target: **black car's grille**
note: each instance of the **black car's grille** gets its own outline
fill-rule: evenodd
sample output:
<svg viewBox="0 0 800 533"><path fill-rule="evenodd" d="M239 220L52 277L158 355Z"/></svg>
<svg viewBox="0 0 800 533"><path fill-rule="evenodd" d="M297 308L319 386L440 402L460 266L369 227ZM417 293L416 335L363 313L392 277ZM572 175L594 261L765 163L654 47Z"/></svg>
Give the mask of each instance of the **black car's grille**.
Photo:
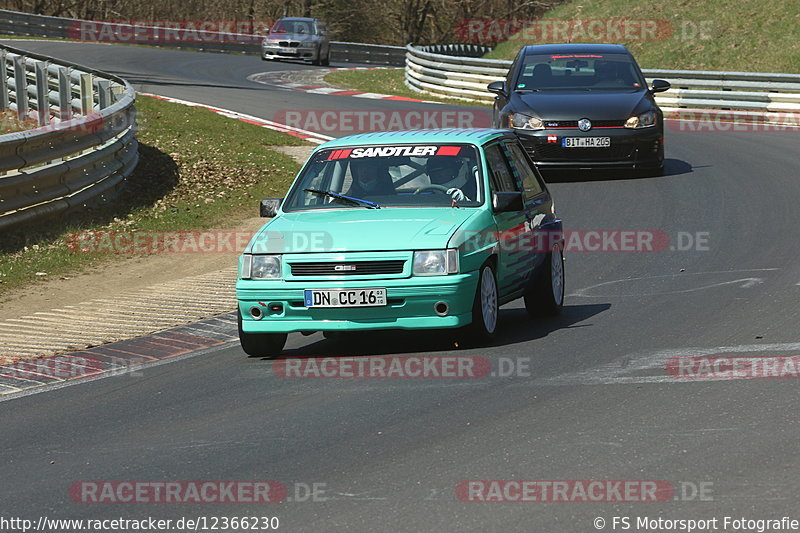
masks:
<svg viewBox="0 0 800 533"><path fill-rule="evenodd" d="M544 122L546 129L565 128L578 128L578 120L564 120L560 121L546 120ZM611 127L623 127L625 120L592 120L592 128Z"/></svg>
<svg viewBox="0 0 800 533"><path fill-rule="evenodd" d="M534 160L547 161L596 161L600 162L605 161L620 161L632 158L634 151L636 147L635 143L615 143L613 138L610 147L606 148L563 148L560 143L524 143L525 148Z"/></svg>
<svg viewBox="0 0 800 533"><path fill-rule="evenodd" d="M351 261L329 262L314 262L292 263L290 264L292 276L319 276L340 275L344 276L353 275L366 275L399 274L403 272L405 260L381 260L377 261Z"/></svg>
<svg viewBox="0 0 800 533"><path fill-rule="evenodd" d="M299 46L299 42L293 41L279 41L279 46L284 47L297 47Z"/></svg>

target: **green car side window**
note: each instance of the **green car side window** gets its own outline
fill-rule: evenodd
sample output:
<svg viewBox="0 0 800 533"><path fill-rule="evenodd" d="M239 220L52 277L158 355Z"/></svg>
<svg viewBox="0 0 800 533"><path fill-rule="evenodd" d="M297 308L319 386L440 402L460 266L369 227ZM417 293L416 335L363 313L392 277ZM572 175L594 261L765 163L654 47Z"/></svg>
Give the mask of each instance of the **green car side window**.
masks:
<svg viewBox="0 0 800 533"><path fill-rule="evenodd" d="M516 184L510 167L498 144L494 144L484 149L486 154L487 163L490 173L492 189L498 192L513 192L519 190Z"/></svg>

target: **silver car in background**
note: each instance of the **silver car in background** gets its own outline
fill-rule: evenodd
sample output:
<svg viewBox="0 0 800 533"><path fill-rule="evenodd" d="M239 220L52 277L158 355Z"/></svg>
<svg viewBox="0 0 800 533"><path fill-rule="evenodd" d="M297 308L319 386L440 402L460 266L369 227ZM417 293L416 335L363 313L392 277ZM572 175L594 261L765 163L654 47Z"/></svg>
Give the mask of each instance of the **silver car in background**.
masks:
<svg viewBox="0 0 800 533"><path fill-rule="evenodd" d="M276 21L262 42L262 60L298 59L310 62L315 65L328 65L330 58L330 42L327 28L324 22L313 18L285 17Z"/></svg>

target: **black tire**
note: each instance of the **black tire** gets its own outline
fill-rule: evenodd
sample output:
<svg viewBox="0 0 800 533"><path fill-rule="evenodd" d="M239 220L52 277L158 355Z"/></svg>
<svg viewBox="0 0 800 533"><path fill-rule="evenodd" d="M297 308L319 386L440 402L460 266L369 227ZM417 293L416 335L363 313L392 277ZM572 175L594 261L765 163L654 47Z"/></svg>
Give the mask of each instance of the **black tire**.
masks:
<svg viewBox="0 0 800 533"><path fill-rule="evenodd" d="M559 245L554 245L553 250L547 254L544 264L538 277L524 295L525 307L529 315L535 317L558 315L563 307L564 295L564 283L565 279L563 254ZM554 265L561 265L557 274L560 279L560 291L554 283ZM558 258L553 261L554 257Z"/></svg>
<svg viewBox="0 0 800 533"><path fill-rule="evenodd" d="M288 335L285 333L266 333L254 334L244 332L242 328L242 320L241 313L237 311L238 325L238 332L241 346L243 350L248 356L273 359L279 356L285 345Z"/></svg>
<svg viewBox="0 0 800 533"><path fill-rule="evenodd" d="M321 50L321 46L317 51L316 58L311 61L312 65L319 66L322 64Z"/></svg>
<svg viewBox="0 0 800 533"><path fill-rule="evenodd" d="M329 66L330 64L330 49L329 47L326 53L325 59L321 61L321 65L324 66Z"/></svg>
<svg viewBox="0 0 800 533"><path fill-rule="evenodd" d="M487 263L480 269L478 284L472 310L472 323L467 327L471 340L479 344L486 344L495 338L499 316L498 293L495 273L492 265Z"/></svg>

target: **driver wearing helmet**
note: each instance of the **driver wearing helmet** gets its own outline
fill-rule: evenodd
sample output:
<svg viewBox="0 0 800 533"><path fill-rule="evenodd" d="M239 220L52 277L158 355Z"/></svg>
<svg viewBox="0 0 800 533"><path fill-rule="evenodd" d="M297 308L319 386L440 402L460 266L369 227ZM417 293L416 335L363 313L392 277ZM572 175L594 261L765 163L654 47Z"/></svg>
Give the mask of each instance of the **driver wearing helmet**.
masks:
<svg viewBox="0 0 800 533"><path fill-rule="evenodd" d="M469 197L461 190L467 183L467 179L466 174L463 170L463 162L461 158L445 156L429 157L426 166L426 172L430 179L432 185L436 185L446 188L447 194L451 196L454 201L471 201Z"/></svg>

